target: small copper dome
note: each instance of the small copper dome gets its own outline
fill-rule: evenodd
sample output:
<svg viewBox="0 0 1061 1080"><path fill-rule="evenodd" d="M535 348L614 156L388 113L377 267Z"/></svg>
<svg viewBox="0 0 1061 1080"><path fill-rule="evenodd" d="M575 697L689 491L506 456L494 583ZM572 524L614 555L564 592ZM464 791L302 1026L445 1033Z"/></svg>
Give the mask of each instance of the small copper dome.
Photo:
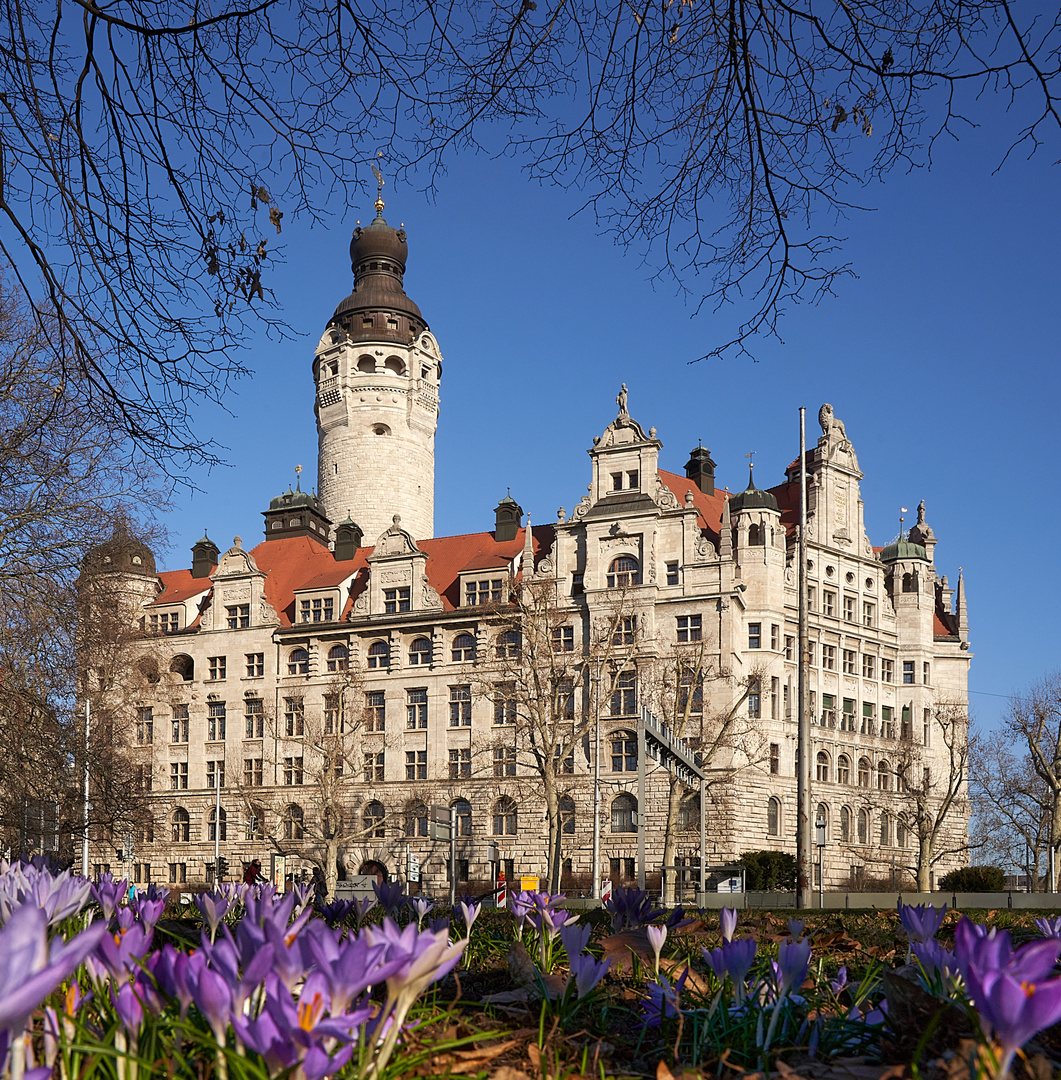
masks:
<svg viewBox="0 0 1061 1080"><path fill-rule="evenodd" d="M156 566L154 554L148 546L131 534L125 521L119 520L114 525L111 538L88 549L82 564L83 572L88 574L114 572L129 573L156 576Z"/></svg>

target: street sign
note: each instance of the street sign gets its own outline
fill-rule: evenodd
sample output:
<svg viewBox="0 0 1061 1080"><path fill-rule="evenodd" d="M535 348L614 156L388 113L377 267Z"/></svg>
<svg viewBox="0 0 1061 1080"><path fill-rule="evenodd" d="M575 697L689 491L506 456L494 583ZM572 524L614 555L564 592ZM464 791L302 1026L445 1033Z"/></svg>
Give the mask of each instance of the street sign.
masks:
<svg viewBox="0 0 1061 1080"><path fill-rule="evenodd" d="M411 882L420 882L420 862L419 855L410 852L408 858L407 879Z"/></svg>

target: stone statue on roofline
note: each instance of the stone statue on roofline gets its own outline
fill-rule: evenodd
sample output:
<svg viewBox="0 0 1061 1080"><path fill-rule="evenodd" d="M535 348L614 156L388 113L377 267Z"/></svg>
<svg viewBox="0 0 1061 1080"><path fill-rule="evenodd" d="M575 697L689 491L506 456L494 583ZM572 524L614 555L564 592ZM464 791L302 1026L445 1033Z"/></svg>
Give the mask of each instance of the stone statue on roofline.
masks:
<svg viewBox="0 0 1061 1080"><path fill-rule="evenodd" d="M851 466L858 468L857 459L852 444L847 437L844 422L836 416L830 403L824 403L819 410L818 419L823 433L818 441L818 445L828 459L833 459L840 455L846 455Z"/></svg>
<svg viewBox="0 0 1061 1080"><path fill-rule="evenodd" d="M627 401L628 401L628 392L625 382L621 384L620 391L616 398L616 402L619 410L618 415L620 419L626 419L629 417Z"/></svg>

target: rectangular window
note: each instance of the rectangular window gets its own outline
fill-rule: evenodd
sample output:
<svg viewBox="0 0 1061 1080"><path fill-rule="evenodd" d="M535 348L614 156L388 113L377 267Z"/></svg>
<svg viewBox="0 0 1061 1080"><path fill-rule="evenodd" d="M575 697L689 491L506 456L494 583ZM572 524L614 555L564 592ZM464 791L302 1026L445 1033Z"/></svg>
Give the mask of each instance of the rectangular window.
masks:
<svg viewBox="0 0 1061 1080"><path fill-rule="evenodd" d="M794 660L795 639L793 635L786 635L784 639L785 645L785 660L790 661Z"/></svg>
<svg viewBox="0 0 1061 1080"><path fill-rule="evenodd" d="M835 646L824 644L822 646L822 653L821 664L822 670L835 671L836 667L836 650Z"/></svg>
<svg viewBox="0 0 1061 1080"><path fill-rule="evenodd" d="M244 785L247 787L259 787L263 786L263 758L244 758Z"/></svg>
<svg viewBox="0 0 1061 1080"><path fill-rule="evenodd" d="M284 784L287 786L298 786L303 784L304 780L304 758L300 756L289 756L284 758Z"/></svg>
<svg viewBox="0 0 1061 1080"><path fill-rule="evenodd" d="M675 586L679 584L679 563L675 561L666 562L666 584L669 586Z"/></svg>
<svg viewBox="0 0 1061 1080"><path fill-rule="evenodd" d="M930 745L931 731L931 720L932 714L930 709L927 708L923 710L923 743L926 747Z"/></svg>
<svg viewBox="0 0 1061 1080"><path fill-rule="evenodd" d="M148 863L141 863L137 862L134 867L134 882L137 884L150 884L151 880L151 865Z"/></svg>
<svg viewBox="0 0 1061 1080"><path fill-rule="evenodd" d="M611 473L612 491L618 491L622 490L623 482L623 476L622 472Z"/></svg>
<svg viewBox="0 0 1061 1080"><path fill-rule="evenodd" d="M778 624L771 624L770 631L770 648L774 651L778 651L780 646L780 628Z"/></svg>
<svg viewBox="0 0 1061 1080"><path fill-rule="evenodd" d="M461 684L449 687L450 693L449 706L450 710L449 721L451 727L466 726L470 727L472 718L471 713L472 705L471 688L469 684Z"/></svg>
<svg viewBox="0 0 1061 1080"><path fill-rule="evenodd" d="M334 622L334 600L331 596L323 598L305 599L300 600L300 619L301 623L320 622Z"/></svg>
<svg viewBox="0 0 1061 1080"><path fill-rule="evenodd" d="M223 656L208 657L209 679L216 681L226 679L227 667L227 658Z"/></svg>
<svg viewBox="0 0 1061 1080"><path fill-rule="evenodd" d="M901 717L900 738L907 740L912 740L913 735L912 731L911 710L909 706L903 706L901 710Z"/></svg>
<svg viewBox="0 0 1061 1080"><path fill-rule="evenodd" d="M465 588L466 606L480 606L492 603L501 603L503 598L503 579L468 581Z"/></svg>
<svg viewBox="0 0 1061 1080"><path fill-rule="evenodd" d="M702 640L702 615L696 615L676 616L677 634L677 642L682 643L698 642Z"/></svg>
<svg viewBox="0 0 1061 1080"><path fill-rule="evenodd" d="M246 668L246 677L251 678L264 677L264 653L249 653L245 654Z"/></svg>
<svg viewBox="0 0 1061 1080"><path fill-rule="evenodd" d="M189 739L189 707L186 703L172 706L172 719L171 742L176 743L187 743Z"/></svg>
<svg viewBox="0 0 1061 1080"><path fill-rule="evenodd" d="M637 629L637 616L627 616L619 618L613 631L612 642L615 646L634 645Z"/></svg>
<svg viewBox="0 0 1061 1080"><path fill-rule="evenodd" d="M151 792L153 784L153 773L151 764L142 764L137 767L136 785L138 791L145 792Z"/></svg>
<svg viewBox="0 0 1061 1080"><path fill-rule="evenodd" d="M342 696L337 694L335 695L325 695L323 703L324 734L329 735L336 735L345 733L345 723Z"/></svg>
<svg viewBox="0 0 1061 1080"><path fill-rule="evenodd" d="M790 688L787 681L782 687L783 705L783 710L785 719L791 719L790 694Z"/></svg>
<svg viewBox="0 0 1061 1080"><path fill-rule="evenodd" d="M212 790L225 786L225 764L224 760L208 760L206 763L206 769L207 787Z"/></svg>
<svg viewBox="0 0 1061 1080"><path fill-rule="evenodd" d="M383 783L385 774L385 751L367 752L363 755L363 772L365 783Z"/></svg>
<svg viewBox="0 0 1061 1080"><path fill-rule="evenodd" d="M584 594L584 572L572 572L571 596L580 596Z"/></svg>
<svg viewBox="0 0 1061 1080"><path fill-rule="evenodd" d="M410 611L410 587L400 587L384 590L384 599L385 613L391 614Z"/></svg>
<svg viewBox="0 0 1061 1080"><path fill-rule="evenodd" d="M748 649L759 649L761 646L761 623L749 623L748 628Z"/></svg>
<svg viewBox="0 0 1061 1080"><path fill-rule="evenodd" d="M870 602L863 602L863 625L867 627L873 627L875 624L875 604Z"/></svg>
<svg viewBox="0 0 1061 1080"><path fill-rule="evenodd" d="M574 648L573 626L565 626L557 626L552 629L552 646L554 653L573 652Z"/></svg>
<svg viewBox="0 0 1061 1080"><path fill-rule="evenodd" d="M856 598L852 596L844 595L843 601L844 620L848 622L855 622Z"/></svg>
<svg viewBox="0 0 1061 1080"><path fill-rule="evenodd" d="M188 762L171 762L170 786L171 790L184 790L188 789Z"/></svg>
<svg viewBox="0 0 1061 1080"><path fill-rule="evenodd" d="M816 666L816 643L813 641L808 641L807 652L807 662L809 667L813 667Z"/></svg>
<svg viewBox="0 0 1061 1080"><path fill-rule="evenodd" d="M187 864L183 862L178 863L172 862L168 864L169 874L169 883L174 884L183 884L187 882Z"/></svg>
<svg viewBox="0 0 1061 1080"><path fill-rule="evenodd" d="M835 697L833 695L822 693L822 703L821 724L826 727L835 728L836 722Z"/></svg>
<svg viewBox="0 0 1061 1080"><path fill-rule="evenodd" d="M428 701L426 688L407 689L407 729L426 729L428 722Z"/></svg>
<svg viewBox="0 0 1061 1080"><path fill-rule="evenodd" d="M894 661L889 658L881 658L881 682L892 683L894 678Z"/></svg>
<svg viewBox="0 0 1061 1080"><path fill-rule="evenodd" d="M845 730L853 733L856 730L855 725L855 703L854 699L845 699L843 701L843 708L841 720L841 730Z"/></svg>
<svg viewBox="0 0 1061 1080"><path fill-rule="evenodd" d="M679 674L676 705L680 716L699 715L703 713L703 676L693 667L682 667Z"/></svg>
<svg viewBox="0 0 1061 1080"><path fill-rule="evenodd" d="M238 605L230 605L226 607L227 625L229 629L246 628L250 626L249 604L242 604Z"/></svg>
<svg viewBox="0 0 1061 1080"><path fill-rule="evenodd" d="M207 741L224 741L226 737L227 717L227 707L225 702L210 702L208 706L207 731Z"/></svg>
<svg viewBox="0 0 1061 1080"><path fill-rule="evenodd" d="M553 717L556 719L573 720L575 716L575 705L574 680L570 677L562 677L555 680L553 686Z"/></svg>
<svg viewBox="0 0 1061 1080"><path fill-rule="evenodd" d="M779 718L779 695L780 681L778 677L771 677L771 684L770 711L771 719L775 720Z"/></svg>
<svg viewBox="0 0 1061 1080"><path fill-rule="evenodd" d="M612 716L629 716L636 715L637 709L637 684L635 671L626 670L617 675L613 688L610 709Z"/></svg>
<svg viewBox="0 0 1061 1080"><path fill-rule="evenodd" d="M561 746L556 746L554 749L554 775L570 775L574 773L574 750L570 751L567 756L561 757Z"/></svg>
<svg viewBox="0 0 1061 1080"><path fill-rule="evenodd" d="M780 773L780 746L776 743L770 743L769 761L770 773L776 775Z"/></svg>
<svg viewBox="0 0 1061 1080"><path fill-rule="evenodd" d="M867 654L863 654L862 659L862 672L863 678L870 679L874 679L876 670L876 659L873 655Z"/></svg>
<svg viewBox="0 0 1061 1080"><path fill-rule="evenodd" d="M406 751L406 779L410 780L427 779L427 750L422 751Z"/></svg>
<svg viewBox="0 0 1061 1080"><path fill-rule="evenodd" d="M517 712L514 696L514 684L507 683L499 686L495 692L493 701L494 707L494 725L515 724Z"/></svg>
<svg viewBox="0 0 1061 1080"><path fill-rule="evenodd" d="M627 471L628 488L632 490L637 490L639 487L639 470Z"/></svg>
<svg viewBox="0 0 1061 1080"><path fill-rule="evenodd" d="M831 590L823 589L823 614L827 616L835 616L835 608L836 594Z"/></svg>
<svg viewBox="0 0 1061 1080"><path fill-rule="evenodd" d="M855 650L843 649L842 653L843 673L853 675L857 673L856 667L857 659L857 655Z"/></svg>
<svg viewBox="0 0 1061 1080"><path fill-rule="evenodd" d="M816 589L813 585L809 585L807 589L807 602L808 610L813 611L816 609L817 598Z"/></svg>
<svg viewBox="0 0 1061 1080"><path fill-rule="evenodd" d="M178 614L174 612L172 613L152 614L146 627L150 632L168 634L174 633L179 629L178 622ZM143 619L141 623L143 627Z"/></svg>
<svg viewBox="0 0 1061 1080"><path fill-rule="evenodd" d="M149 745L153 743L153 707L143 707L138 709L136 725L136 741L138 745Z"/></svg>
<svg viewBox="0 0 1061 1080"><path fill-rule="evenodd" d="M386 704L384 691L368 691L365 696L365 715L366 731L371 732L383 732L386 727Z"/></svg>
<svg viewBox="0 0 1061 1080"><path fill-rule="evenodd" d="M288 737L302 737L305 732L305 720L304 699L292 697L284 699L285 730Z"/></svg>
<svg viewBox="0 0 1061 1080"><path fill-rule="evenodd" d="M875 703L867 702L863 702L862 711L862 717L861 734L872 736L876 736L876 707Z"/></svg>
<svg viewBox="0 0 1061 1080"><path fill-rule="evenodd" d="M244 698L245 727L245 738L249 739L262 738L264 734L264 704L262 698Z"/></svg>
<svg viewBox="0 0 1061 1080"><path fill-rule="evenodd" d="M493 754L493 773L495 778L516 776L516 750L512 748L495 748Z"/></svg>
<svg viewBox="0 0 1061 1080"><path fill-rule="evenodd" d="M449 749L449 776L450 780L470 778L471 774L471 752L470 748Z"/></svg>
<svg viewBox="0 0 1061 1080"><path fill-rule="evenodd" d="M903 684L914 684L914 661L903 661Z"/></svg>
<svg viewBox="0 0 1061 1080"><path fill-rule="evenodd" d="M881 706L881 737L889 739L894 738L893 714L893 708L890 706Z"/></svg>
<svg viewBox="0 0 1061 1080"><path fill-rule="evenodd" d="M761 706L760 685L757 679L751 683L748 696L748 716L751 718L759 718L761 715Z"/></svg>
<svg viewBox="0 0 1061 1080"><path fill-rule="evenodd" d="M930 675L930 662L923 662L923 683L926 685L930 684L931 680Z"/></svg>

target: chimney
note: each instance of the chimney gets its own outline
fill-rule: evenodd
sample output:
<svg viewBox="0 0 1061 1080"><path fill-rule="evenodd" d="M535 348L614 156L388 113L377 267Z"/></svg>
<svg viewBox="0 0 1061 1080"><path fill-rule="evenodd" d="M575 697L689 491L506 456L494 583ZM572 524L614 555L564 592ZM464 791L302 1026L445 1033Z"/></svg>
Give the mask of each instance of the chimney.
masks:
<svg viewBox="0 0 1061 1080"><path fill-rule="evenodd" d="M192 558L191 573L193 578L204 578L209 576L211 571L217 564L219 556L219 548L209 539L204 529L204 536L192 546Z"/></svg>
<svg viewBox="0 0 1061 1080"><path fill-rule="evenodd" d="M715 490L714 473L716 463L711 459L709 451L700 444L691 451L689 460L685 467L685 474L688 479L694 482L701 491L708 495L713 495Z"/></svg>

